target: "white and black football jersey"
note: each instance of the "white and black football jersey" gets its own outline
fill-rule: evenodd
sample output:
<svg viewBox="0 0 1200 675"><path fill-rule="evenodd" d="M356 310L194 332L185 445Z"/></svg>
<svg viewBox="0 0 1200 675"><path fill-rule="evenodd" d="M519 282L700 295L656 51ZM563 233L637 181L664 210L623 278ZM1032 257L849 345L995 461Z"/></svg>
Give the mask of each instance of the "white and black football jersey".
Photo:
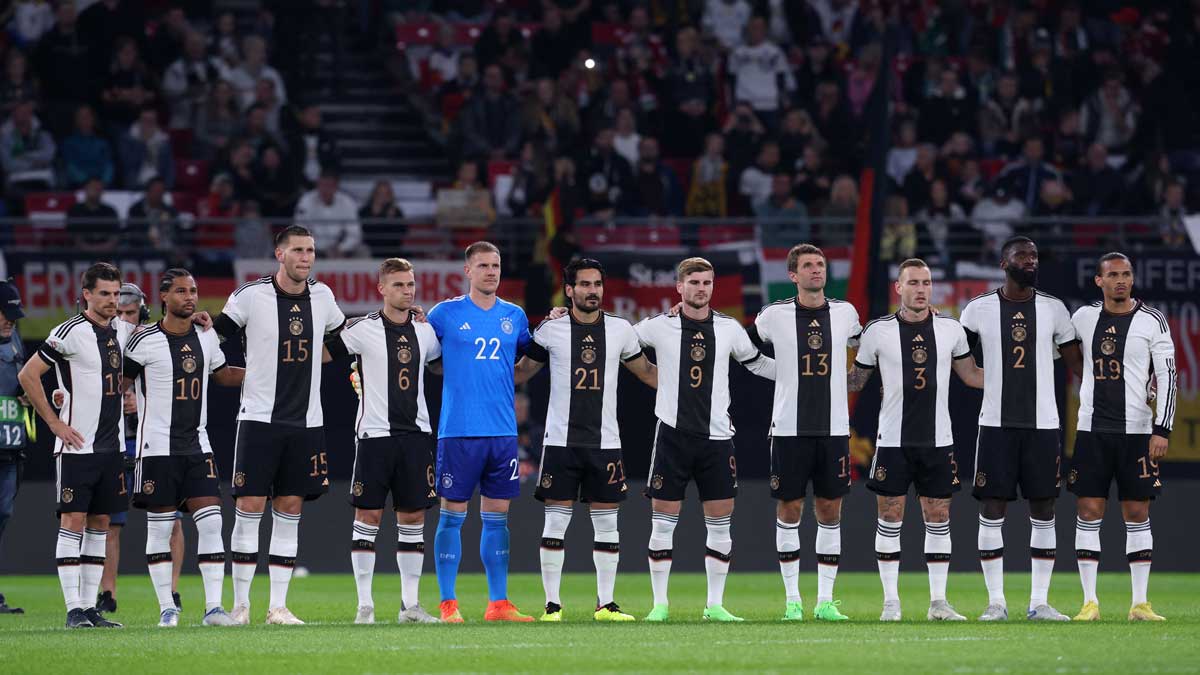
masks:
<svg viewBox="0 0 1200 675"><path fill-rule="evenodd" d="M1080 308L1071 318L1080 338L1085 370L1091 369L1082 379L1077 430L1112 433L1169 435L1173 425L1177 395L1176 369L1174 346L1167 320L1161 312L1137 301L1134 310L1123 314L1112 314L1104 310L1101 302ZM1152 376L1156 385L1156 411L1147 401Z"/></svg>
<svg viewBox="0 0 1200 675"><path fill-rule="evenodd" d="M953 444L953 439L948 405L949 383L952 360L971 357L966 335L961 325L954 319L932 314L924 321L913 323L901 319L898 313L869 322L863 330L855 362L861 368L879 368L883 386L883 398L880 411L876 446L881 447L944 447Z"/></svg>
<svg viewBox="0 0 1200 675"><path fill-rule="evenodd" d="M82 454L124 452L124 420L120 388L124 347L135 326L115 318L107 326L96 323L82 313L53 328L39 351L40 356L55 369L58 389L63 390L65 397L59 418L83 436L84 444L79 448L69 448L59 439L55 439L54 453Z"/></svg>
<svg viewBox="0 0 1200 675"><path fill-rule="evenodd" d="M775 362L757 349L740 323L736 319L712 310L705 321L696 321L681 314L677 316L661 314L644 319L634 327L643 346L655 349L658 378L655 412L660 421L680 431L716 440L731 439L735 433L728 411L730 402L729 371L730 356L753 372L769 379L775 378Z"/></svg>
<svg viewBox="0 0 1200 675"><path fill-rule="evenodd" d="M134 380L138 408L137 457L146 457L208 453L213 452L206 431L209 375L225 367L226 363L216 331L199 331L193 326L184 334L169 333L158 323L144 329L130 339L125 351L124 376Z"/></svg>
<svg viewBox="0 0 1200 675"><path fill-rule="evenodd" d="M771 430L771 436L849 436L846 375L847 369L847 348L855 344L861 328L856 310L850 303L830 298L821 308L803 307L795 297L765 306L756 317L755 326L758 335L763 341L772 343L775 349L776 379Z"/></svg>
<svg viewBox="0 0 1200 675"><path fill-rule="evenodd" d="M349 354L356 355L361 386L361 393L354 432L359 439L385 437L395 433L421 432L432 433L425 393L424 377L427 365L441 358L440 344L431 325L410 320L400 324L394 323L378 311L350 321L330 343L340 340Z"/></svg>
<svg viewBox="0 0 1200 675"><path fill-rule="evenodd" d="M552 446L596 448L621 448L621 441L616 412L617 402L617 387L621 363L640 357L642 351L636 332L626 319L603 312L595 323L580 323L569 313L561 318L544 321L533 334L533 342L526 348L525 355L536 362L549 364L551 382L544 445Z"/></svg>
<svg viewBox="0 0 1200 675"><path fill-rule="evenodd" d="M324 335L344 325L345 316L337 305L331 290L323 283L309 278L303 293L292 295L279 288L272 275L241 286L229 298L221 314L245 331L246 373L242 389L238 420L317 428L323 425L320 391Z"/></svg>
<svg viewBox="0 0 1200 675"><path fill-rule="evenodd" d="M1021 429L1059 429L1059 417L1055 394L1053 362L1058 348L1078 341L1069 313L1062 300L1038 291L1027 301L1013 301L1004 296L1000 288L972 299L963 309L960 321L969 338L977 337L985 378L983 401L978 421L981 426Z"/></svg>

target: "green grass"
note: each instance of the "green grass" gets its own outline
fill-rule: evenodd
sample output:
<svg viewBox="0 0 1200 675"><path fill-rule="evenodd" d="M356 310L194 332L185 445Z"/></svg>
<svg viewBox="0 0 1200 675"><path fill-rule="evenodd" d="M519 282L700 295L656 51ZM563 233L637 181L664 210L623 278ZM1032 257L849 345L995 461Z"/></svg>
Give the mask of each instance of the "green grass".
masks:
<svg viewBox="0 0 1200 675"><path fill-rule="evenodd" d="M709 625L698 620L705 600L703 574L677 574L671 578L671 624L594 624L589 617L595 587L590 574L565 575L563 593L567 624L486 625L481 621L486 597L482 575L468 575L459 580L460 603L468 622L465 626L396 626L399 578L393 573L375 577L377 626L352 626L356 598L351 575L318 575L293 581L289 605L309 626L292 628L260 625L267 606L267 574L256 577L252 602L255 626L217 629L198 626L202 593L198 576L183 577L184 626L172 631L157 630L157 606L146 575L122 577L116 619L126 623L125 630L62 631L62 601L56 576L0 577L0 586L11 602L27 609L25 616L0 616L0 673L255 673L510 672L724 672L919 673L1193 673L1200 669L1200 575L1161 573L1151 577L1151 595L1155 608L1170 620L1164 624L1129 624L1125 619L1130 590L1127 574L1101 574L1100 593L1105 620L1098 624L1032 624L1021 618L1029 588L1028 575L1008 574L1006 591L1015 618L1004 624L931 624L924 621L928 590L923 572L905 573L900 582L906 622L879 625L880 589L875 574L841 574L837 593L852 621L844 624L780 624L783 602L779 575L733 572L728 583L725 606L748 620L742 625ZM987 603L979 574L952 574L948 596L961 612L974 619ZM639 619L650 609L649 584L645 573L618 577L618 601ZM519 573L510 580L511 598L527 613L540 614L542 594L539 576ZM1080 605L1077 577L1064 569L1057 574L1050 602L1071 615ZM428 573L421 588L425 606L436 610L436 582ZM802 580L807 612L811 613L815 574L806 570Z"/></svg>

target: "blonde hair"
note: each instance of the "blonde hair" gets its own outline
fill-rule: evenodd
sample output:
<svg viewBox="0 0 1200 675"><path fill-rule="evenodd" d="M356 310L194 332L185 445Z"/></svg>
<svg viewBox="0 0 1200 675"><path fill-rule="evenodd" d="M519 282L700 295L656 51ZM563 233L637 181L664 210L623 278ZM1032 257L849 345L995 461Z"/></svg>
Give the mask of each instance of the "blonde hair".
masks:
<svg viewBox="0 0 1200 675"><path fill-rule="evenodd" d="M403 258L394 257L384 260L381 264L379 270L379 275L380 279L391 273L413 271L413 266L408 260Z"/></svg>
<svg viewBox="0 0 1200 675"><path fill-rule="evenodd" d="M708 261L701 257L692 257L681 261L677 267L677 280L683 280L687 275L698 272L714 271L713 265Z"/></svg>

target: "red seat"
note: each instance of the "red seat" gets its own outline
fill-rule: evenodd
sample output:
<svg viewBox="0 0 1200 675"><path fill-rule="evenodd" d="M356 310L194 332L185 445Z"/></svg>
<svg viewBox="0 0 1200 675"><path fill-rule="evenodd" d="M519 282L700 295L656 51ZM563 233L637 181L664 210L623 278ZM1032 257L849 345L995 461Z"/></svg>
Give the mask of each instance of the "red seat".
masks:
<svg viewBox="0 0 1200 675"><path fill-rule="evenodd" d="M494 188L498 177L504 175L511 175L515 172L516 162L508 160L493 160L488 162L487 169L488 188Z"/></svg>
<svg viewBox="0 0 1200 675"><path fill-rule="evenodd" d="M176 184L175 188L196 195L206 194L209 186L209 164L206 160L183 159L175 159Z"/></svg>
<svg viewBox="0 0 1200 675"><path fill-rule="evenodd" d="M32 246L67 246L65 223L65 214L76 202L75 194L71 192L47 192L45 193L31 193L25 197L25 211L29 221L17 225L14 229L14 240L17 245Z"/></svg>
<svg viewBox="0 0 1200 675"><path fill-rule="evenodd" d="M681 240L678 228L673 225L655 224L647 226L628 226L624 229L629 230L629 243L636 248L677 248L681 246Z"/></svg>
<svg viewBox="0 0 1200 675"><path fill-rule="evenodd" d="M455 43L461 45L472 45L477 41L483 30L479 25L462 23L453 25L455 36Z"/></svg>
<svg viewBox="0 0 1200 675"><path fill-rule="evenodd" d="M663 163L674 171L679 181L684 195L688 193L690 185L691 172L693 160L685 158L663 158Z"/></svg>
<svg viewBox="0 0 1200 675"><path fill-rule="evenodd" d="M629 246L630 227L612 227L605 225L575 225L574 230L579 244L585 251L594 250L602 250L608 248L620 248Z"/></svg>
<svg viewBox="0 0 1200 675"><path fill-rule="evenodd" d="M613 23L593 23L591 32L593 45L597 46L618 47L622 42L624 35L628 30L622 25Z"/></svg>
<svg viewBox="0 0 1200 675"><path fill-rule="evenodd" d="M172 192L171 197L171 205L180 213L195 214L197 210L197 205L198 199L195 194L186 192Z"/></svg>
<svg viewBox="0 0 1200 675"><path fill-rule="evenodd" d="M1004 167L1006 160L999 158L980 159L980 170L982 178L987 181L990 181L996 177Z"/></svg>
<svg viewBox="0 0 1200 675"><path fill-rule="evenodd" d="M700 244L704 247L723 244L754 241L754 227L750 225L705 225L700 227Z"/></svg>
<svg viewBox="0 0 1200 675"><path fill-rule="evenodd" d="M411 46L422 45L432 45L436 43L438 28L437 24L430 22L398 24L395 31L396 48L400 50L404 50Z"/></svg>
<svg viewBox="0 0 1200 675"><path fill-rule="evenodd" d="M26 213L32 217L36 214L53 214L58 213L65 214L76 202L74 192L47 192L45 193L31 193L25 197L25 203Z"/></svg>
<svg viewBox="0 0 1200 675"><path fill-rule="evenodd" d="M464 249L471 244L478 241L489 239L489 228L456 228L452 230L452 240L455 248L460 250Z"/></svg>

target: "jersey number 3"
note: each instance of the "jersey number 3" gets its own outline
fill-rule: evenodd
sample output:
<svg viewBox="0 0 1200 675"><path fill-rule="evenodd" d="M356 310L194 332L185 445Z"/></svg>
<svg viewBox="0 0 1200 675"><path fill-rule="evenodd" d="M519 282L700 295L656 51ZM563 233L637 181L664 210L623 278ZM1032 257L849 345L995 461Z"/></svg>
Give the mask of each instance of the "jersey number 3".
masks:
<svg viewBox="0 0 1200 675"><path fill-rule="evenodd" d="M478 347L479 351L475 357L476 360L499 360L498 354L500 347L500 340L496 338L487 339L481 337L474 339L474 344ZM491 354L485 356L485 352L490 344L491 350Z"/></svg>

